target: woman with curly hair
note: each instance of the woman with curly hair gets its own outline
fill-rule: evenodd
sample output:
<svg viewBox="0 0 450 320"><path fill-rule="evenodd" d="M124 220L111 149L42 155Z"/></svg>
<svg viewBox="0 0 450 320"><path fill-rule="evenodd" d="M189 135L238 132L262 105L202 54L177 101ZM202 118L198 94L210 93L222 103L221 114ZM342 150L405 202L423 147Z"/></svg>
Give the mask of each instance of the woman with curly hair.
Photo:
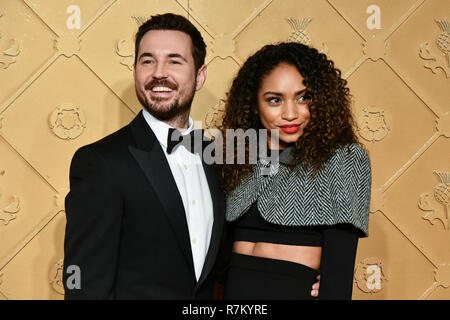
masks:
<svg viewBox="0 0 450 320"><path fill-rule="evenodd" d="M261 155L255 163L236 164L224 164L220 166L224 189L227 194L227 207L226 218L232 231L232 256L224 287L224 299L312 299L311 288L320 273L320 286L319 299L351 299L354 267L358 238L367 236L371 185L370 161L366 152L358 142L353 127L353 120L350 105L351 98L347 84L332 61L315 49L298 43L282 43L275 45L266 45L247 60L238 73L228 94L222 126L225 154L231 153L237 158L240 146L233 143L233 150L227 150L227 129L242 129L246 132L250 129L268 129L267 142L268 151L279 150L278 165L274 166ZM245 141L245 158L250 160L249 141ZM271 166L278 169L269 174L263 174Z"/></svg>

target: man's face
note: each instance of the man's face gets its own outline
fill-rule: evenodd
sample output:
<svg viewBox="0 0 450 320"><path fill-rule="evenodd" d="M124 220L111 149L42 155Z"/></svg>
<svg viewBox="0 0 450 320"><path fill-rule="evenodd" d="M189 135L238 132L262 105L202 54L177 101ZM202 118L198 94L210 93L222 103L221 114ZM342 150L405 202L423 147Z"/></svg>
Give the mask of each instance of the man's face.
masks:
<svg viewBox="0 0 450 320"><path fill-rule="evenodd" d="M141 103L152 115L161 120L170 120L180 114L189 110L196 90L200 90L206 78L206 66L202 66L196 73L195 69L195 65L192 53L192 43L189 35L181 31L167 30L153 30L146 33L141 40L138 53L138 57L134 71L135 86L138 99Z"/></svg>

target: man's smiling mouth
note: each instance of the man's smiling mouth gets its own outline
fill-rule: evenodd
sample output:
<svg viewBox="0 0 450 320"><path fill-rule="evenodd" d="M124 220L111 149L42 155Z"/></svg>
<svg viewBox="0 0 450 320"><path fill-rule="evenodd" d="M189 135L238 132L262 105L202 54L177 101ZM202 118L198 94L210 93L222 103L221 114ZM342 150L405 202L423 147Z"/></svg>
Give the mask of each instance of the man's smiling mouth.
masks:
<svg viewBox="0 0 450 320"><path fill-rule="evenodd" d="M152 92L172 92L173 90L171 88L160 86L156 86L151 89Z"/></svg>

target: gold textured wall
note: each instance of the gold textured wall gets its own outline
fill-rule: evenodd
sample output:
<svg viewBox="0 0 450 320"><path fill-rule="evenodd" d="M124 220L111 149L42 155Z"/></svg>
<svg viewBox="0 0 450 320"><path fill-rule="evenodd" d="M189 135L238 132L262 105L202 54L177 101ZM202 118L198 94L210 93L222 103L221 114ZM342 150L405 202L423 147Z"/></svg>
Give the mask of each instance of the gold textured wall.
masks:
<svg viewBox="0 0 450 320"><path fill-rule="evenodd" d="M187 16L201 31L208 46L208 77L205 87L196 95L192 112L194 120L202 120L205 127L213 126L223 107L223 100L232 78L246 57L267 43L289 40L311 44L332 58L348 82L354 97L353 109L358 125L358 134L370 152L373 174L373 185L369 237L360 241L355 268L353 299L450 299L450 113L450 0L98 0L0 0L0 299L63 299L63 288L61 282L65 220L64 198L68 191L68 174L70 161L75 150L108 134L128 123L141 108L135 96L132 69L134 44L133 39L140 18L158 13L173 12Z"/></svg>

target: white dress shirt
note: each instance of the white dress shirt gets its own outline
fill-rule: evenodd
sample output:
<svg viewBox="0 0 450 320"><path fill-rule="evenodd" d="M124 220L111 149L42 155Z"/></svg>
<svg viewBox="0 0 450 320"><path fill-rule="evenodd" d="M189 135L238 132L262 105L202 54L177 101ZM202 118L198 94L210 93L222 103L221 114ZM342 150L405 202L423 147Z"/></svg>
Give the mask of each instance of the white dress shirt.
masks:
<svg viewBox="0 0 450 320"><path fill-rule="evenodd" d="M189 151L182 145L177 146L169 155L167 152L167 143L168 131L171 126L157 119L144 109L143 114L146 121L156 136L168 161L173 176L181 196L185 212L190 237L194 267L197 282L201 274L205 259L209 246L211 236L213 221L213 208L211 195L201 159L199 154L194 154ZM189 134L193 129L193 120L189 116L189 125L187 130L181 133L184 135Z"/></svg>

